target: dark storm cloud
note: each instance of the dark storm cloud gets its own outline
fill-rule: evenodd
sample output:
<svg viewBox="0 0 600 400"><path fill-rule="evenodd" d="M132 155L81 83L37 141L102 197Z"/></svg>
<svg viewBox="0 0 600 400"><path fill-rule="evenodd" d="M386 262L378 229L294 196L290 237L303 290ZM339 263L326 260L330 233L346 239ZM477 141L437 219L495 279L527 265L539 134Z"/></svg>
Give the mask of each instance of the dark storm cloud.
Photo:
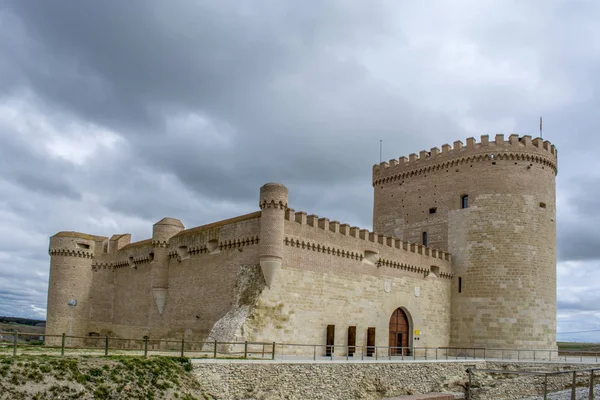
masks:
<svg viewBox="0 0 600 400"><path fill-rule="evenodd" d="M133 142L131 161L162 173L170 173L202 197L239 203L255 203L257 187L267 181L284 181L291 189L310 180L312 188L295 196L299 207L310 208L315 198L334 182L346 182L346 187L360 179L366 192L370 191L370 168L377 158L377 141L382 138L391 146L422 131L457 131L450 120L411 104L401 95L389 91L386 82L373 79L355 57L342 57L333 50L337 46L365 45L378 40L387 19L378 5L366 10L346 2L323 3L319 9L280 4L263 10L245 10L225 5L217 7L208 2L184 9L161 2L116 4L28 3L14 2L10 9L27 27L26 32L37 45L38 57L51 60L52 67L23 60L37 93L86 119L110 126ZM141 183L133 182L127 192L108 201L111 209L147 218L155 213L156 203L130 196ZM185 119L190 113L206 119L207 126L190 126L187 131L177 124L170 133L169 119ZM370 204L364 201L361 221L369 226ZM61 57L49 57L57 51Z"/></svg>
<svg viewBox="0 0 600 400"><path fill-rule="evenodd" d="M356 33L369 34L362 15L347 13L342 3L312 11L300 6L271 4L263 9L240 9L238 5L212 2L173 2L147 1L84 3L35 1L30 3L12 2L7 8L19 17L31 38L44 44L37 52L52 62L58 62L65 72L61 75L57 68L45 69L23 60L21 65L29 65L28 75L39 92L86 116L107 123L128 120L136 125L151 122L157 107L184 107L191 104L201 107L215 116L227 119L233 114L253 118L252 105L262 103L267 98L255 98L257 88L267 94L269 86L280 76L292 75L322 57L326 45L349 40L363 40ZM331 17L326 17L327 8L331 9ZM79 90L71 90L80 85Z"/></svg>
<svg viewBox="0 0 600 400"><path fill-rule="evenodd" d="M152 223L167 215L179 218L189 227L256 210L259 185L276 180L289 186L291 207L370 229L372 208L371 166L379 160L379 139L383 139L383 156L385 160L479 134L500 132L536 135L537 116L544 115L546 137L559 147L558 208L558 255L560 263L582 262L588 278L597 277L598 218L595 203L598 138L591 134L600 124L597 71L600 66L598 4L591 2L506 3L502 1L445 3L330 1L311 2L115 1L91 2L13 0L0 5L0 184L0 215L5 223L0 229L0 288L19 292L18 285L35 270L40 287L47 285L47 237L60 230L76 230L105 235L129 231L137 241L149 237ZM33 290L12 311L44 308L45 297ZM565 294L579 290L565 273L559 282ZM576 307L563 298L561 308Z"/></svg>

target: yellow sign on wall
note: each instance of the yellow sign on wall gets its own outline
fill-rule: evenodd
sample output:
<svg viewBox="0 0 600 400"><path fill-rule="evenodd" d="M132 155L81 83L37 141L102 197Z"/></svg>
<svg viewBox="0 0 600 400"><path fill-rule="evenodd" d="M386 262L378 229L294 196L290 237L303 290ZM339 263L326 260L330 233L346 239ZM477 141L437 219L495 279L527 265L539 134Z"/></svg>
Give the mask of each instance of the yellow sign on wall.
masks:
<svg viewBox="0 0 600 400"><path fill-rule="evenodd" d="M414 335L420 335L421 333L421 331L419 330L414 330Z"/></svg>

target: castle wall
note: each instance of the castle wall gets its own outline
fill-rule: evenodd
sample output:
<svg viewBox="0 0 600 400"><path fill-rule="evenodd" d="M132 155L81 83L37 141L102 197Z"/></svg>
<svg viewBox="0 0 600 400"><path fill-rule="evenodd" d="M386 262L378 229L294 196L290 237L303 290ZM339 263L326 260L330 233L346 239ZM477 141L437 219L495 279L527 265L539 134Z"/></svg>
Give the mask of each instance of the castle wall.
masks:
<svg viewBox="0 0 600 400"><path fill-rule="evenodd" d="M555 346L556 302L556 269L555 180L557 151L549 142L513 135L506 142L501 134L492 143L483 135L480 143L467 138L467 147L456 141L453 148L445 144L440 152L435 148L430 151L374 167L374 230L386 234L394 234L406 240L420 243L426 231L430 246L449 251L452 255L454 275L452 293L452 344L458 346L504 347L531 347L546 348ZM461 198L468 194L468 208L462 209ZM433 214L428 211L432 208L437 208ZM457 290L461 279L461 293Z"/></svg>
<svg viewBox="0 0 600 400"><path fill-rule="evenodd" d="M367 328L376 327L376 346L389 346L389 321L392 313L401 306L409 316L412 346L445 346L449 345L450 319L450 276L451 264L448 255L422 248L404 249L404 244L391 238L379 237L370 232L342 225L341 233L339 223L289 210L286 215L283 265L271 287L263 291L254 310L245 327L249 340L326 345L326 325L335 325L335 343L339 346L347 346L348 326L357 326L357 346L366 346ZM288 348L288 352L312 352L312 348ZM432 266L439 268L437 278L431 270ZM412 340L414 330L419 330L416 340ZM340 347L335 353L345 353Z"/></svg>
<svg viewBox="0 0 600 400"><path fill-rule="evenodd" d="M114 254L105 254L95 262L91 312L90 331L122 337L137 338L147 335L153 338L171 338L179 340L184 337L190 340L203 340L208 337L212 328L234 305L234 293L239 269L247 265L258 265L258 232L260 224L260 212L233 219L182 231L168 240L166 265L160 265L168 271L167 295L162 315L159 311L153 295L153 269L158 261L154 256L156 248L150 240L126 245Z"/></svg>
<svg viewBox="0 0 600 400"><path fill-rule="evenodd" d="M90 294L91 307L90 308L90 326L89 330L92 331L92 325L96 322L103 324L112 324L115 289L114 281L115 275L112 269L105 269L95 269L93 270Z"/></svg>

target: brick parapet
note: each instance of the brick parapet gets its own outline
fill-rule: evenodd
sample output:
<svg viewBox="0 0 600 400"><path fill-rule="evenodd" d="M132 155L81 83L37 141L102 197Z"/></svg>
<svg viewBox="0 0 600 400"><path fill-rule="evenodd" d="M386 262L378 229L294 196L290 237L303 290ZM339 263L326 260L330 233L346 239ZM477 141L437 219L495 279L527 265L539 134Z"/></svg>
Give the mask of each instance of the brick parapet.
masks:
<svg viewBox="0 0 600 400"><path fill-rule="evenodd" d="M169 253L171 254L183 246L185 247L188 254L208 254L218 251L233 249L238 249L257 244L259 243L259 233L261 212L256 212L250 214L194 228L181 232L173 237L169 242Z"/></svg>
<svg viewBox="0 0 600 400"><path fill-rule="evenodd" d="M356 239L355 243L367 242L384 247L395 249L406 252L416 253L446 261L451 261L451 254L443 251L427 247L420 244L403 241L400 239L384 235L354 226L336 221L331 221L327 218L320 218L316 215L312 214L307 216L307 213L303 211L296 211L288 207L285 218L288 223L293 222L299 225L305 225L331 234L331 237L350 238ZM319 223L319 221L324 222L326 219L327 223Z"/></svg>
<svg viewBox="0 0 600 400"><path fill-rule="evenodd" d="M309 215L305 212L288 209L285 215L285 235L284 244L298 249L303 249L345 258L359 262L364 261L366 252L371 252L371 261L379 266L394 268L427 276L431 266L440 267L439 277L452 278L451 257L450 253L427 247L420 244L403 241L397 238L382 235L335 221L330 221L326 218L321 218L313 214Z"/></svg>
<svg viewBox="0 0 600 400"><path fill-rule="evenodd" d="M236 249L241 249L248 246L259 244L259 238L257 235L244 238L231 239L218 242L214 250L210 249L207 242L198 245L194 245L187 247L187 254L192 255L209 254L222 251ZM169 252L169 258L180 258L181 256L178 249L171 249Z"/></svg>
<svg viewBox="0 0 600 400"><path fill-rule="evenodd" d="M413 153L406 157L402 157L378 164L373 166L373 173L372 182L374 186L408 178L435 170L449 168L463 163L467 163L508 159L523 160L538 163L551 168L557 174L557 149L551 143L540 138L533 138L527 135L520 137L515 134L511 134L508 141L504 140L504 134L497 134L494 141L490 142L488 135L482 135L478 144L473 137L469 138L465 147L461 141L455 141L453 147L448 144L444 144L441 151L436 147L421 151L418 155Z"/></svg>
<svg viewBox="0 0 600 400"><path fill-rule="evenodd" d="M98 254L92 264L92 270L97 271L109 269L114 270L128 267L135 268L142 266L148 266L153 261L154 249L163 247L167 250L169 258L179 258L180 248L185 247L186 254L191 255L209 254L216 251L239 249L259 243L258 231L261 211L188 229L183 230L167 240L147 239L127 244L113 253ZM73 250L51 249L51 255L69 255L87 258L86 251ZM215 249L209 249L209 242L216 239ZM94 258L92 253L88 258ZM92 237L90 234L85 237Z"/></svg>

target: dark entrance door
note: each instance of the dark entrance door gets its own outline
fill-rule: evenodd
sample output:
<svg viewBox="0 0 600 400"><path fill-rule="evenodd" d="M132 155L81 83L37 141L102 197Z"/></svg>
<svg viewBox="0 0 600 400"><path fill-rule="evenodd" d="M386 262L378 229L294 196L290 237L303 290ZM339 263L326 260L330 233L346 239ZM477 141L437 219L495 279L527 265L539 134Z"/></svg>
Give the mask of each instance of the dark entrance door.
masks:
<svg viewBox="0 0 600 400"><path fill-rule="evenodd" d="M375 342L375 327L369 327L367 331L367 356L370 357L374 355L372 354L376 351Z"/></svg>
<svg viewBox="0 0 600 400"><path fill-rule="evenodd" d="M331 356L334 351L335 330L335 325L327 325L326 349L326 356Z"/></svg>
<svg viewBox="0 0 600 400"><path fill-rule="evenodd" d="M401 308L397 308L393 313L390 319L389 326L389 339L390 355L409 355L409 325L407 315Z"/></svg>

